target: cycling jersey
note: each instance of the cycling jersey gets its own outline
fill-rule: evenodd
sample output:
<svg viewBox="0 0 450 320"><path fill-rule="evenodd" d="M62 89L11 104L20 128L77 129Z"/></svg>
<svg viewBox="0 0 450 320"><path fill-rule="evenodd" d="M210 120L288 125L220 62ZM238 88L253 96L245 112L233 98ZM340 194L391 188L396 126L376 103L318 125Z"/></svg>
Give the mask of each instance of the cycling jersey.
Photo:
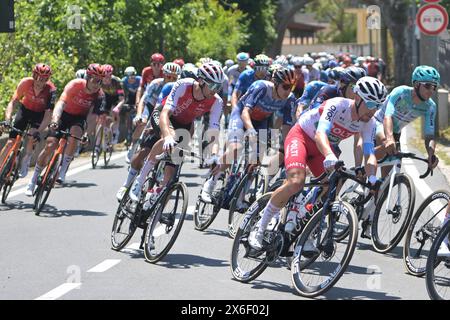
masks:
<svg viewBox="0 0 450 320"><path fill-rule="evenodd" d="M140 83L140 87L144 90L147 85L147 84L152 83L150 82L156 78L153 69L151 66L143 69ZM159 77L163 77L162 66L161 67L159 75L159 76Z"/></svg>
<svg viewBox="0 0 450 320"><path fill-rule="evenodd" d="M237 64L232 66L227 70L226 76L227 74L228 78L228 90L227 90L230 96L228 97L229 101L231 99L231 95L241 74L242 73L247 70L251 70L252 69L248 66L241 71L239 69Z"/></svg>
<svg viewBox="0 0 450 320"><path fill-rule="evenodd" d="M382 108L376 112L374 117L381 123L383 123L384 116L391 116L393 121L393 132L399 134L401 129L418 117L423 116L425 120L424 130L424 135L428 137L433 137L435 134L435 128L436 106L435 102L431 99L428 100L417 105L413 103L413 96L412 96L414 88L406 86L399 86L392 90Z"/></svg>
<svg viewBox="0 0 450 320"><path fill-rule="evenodd" d="M323 163L325 157L319 150L315 141L315 136L317 131L326 133L333 151L338 156L337 151L339 142L357 133L361 133L363 140L364 155L374 154L374 142L376 126L376 122L373 117L367 122L351 120L351 107L355 100L343 98L334 98L327 101L318 108L310 110L302 115L295 126L290 131L285 141L284 149L285 151L285 166L287 170L298 168L305 169L307 165L311 170L314 176L319 176L324 172Z"/></svg>
<svg viewBox="0 0 450 320"><path fill-rule="evenodd" d="M38 95L36 95L33 86L35 80L31 77L26 77L20 81L12 98L12 100L16 100L22 103L23 106L27 109L34 112L42 112L48 109L52 109L56 98L56 88L52 82L48 81Z"/></svg>
<svg viewBox="0 0 450 320"><path fill-rule="evenodd" d="M86 79L74 79L69 82L65 87L60 99L62 101L66 104L64 110L68 114L76 116L87 116L87 115L92 107L103 109L105 102L105 97L103 91L100 89L99 91L90 94L86 92Z"/></svg>
<svg viewBox="0 0 450 320"><path fill-rule="evenodd" d="M255 79L255 71L253 70L247 70L243 72L242 72L239 77L236 83L234 90L235 90L242 95L246 92L253 82L254 82L258 79ZM268 77L265 77L265 79L259 79L262 80L268 80Z"/></svg>
<svg viewBox="0 0 450 320"><path fill-rule="evenodd" d="M129 77L127 76L122 79L123 88L126 101L129 105L134 105L135 103L136 94L139 87L141 81L141 77L139 76L135 76L135 81L132 83L129 82Z"/></svg>
<svg viewBox="0 0 450 320"><path fill-rule="evenodd" d="M121 80L117 77L112 75L111 82L109 85L102 84L102 89L105 95L105 111L110 111L113 106L118 102L119 98L124 96L124 92L122 87Z"/></svg>
<svg viewBox="0 0 450 320"><path fill-rule="evenodd" d="M144 104L147 106L148 105L154 107L157 101L159 95L164 85L164 78L157 78L152 81L146 88L144 94L142 98L144 100Z"/></svg>
<svg viewBox="0 0 450 320"><path fill-rule="evenodd" d="M316 80L316 81L320 79L320 71L317 69L313 68L310 70L305 66L303 66L302 70L304 77L305 84L306 83Z"/></svg>
<svg viewBox="0 0 450 320"><path fill-rule="evenodd" d="M223 101L216 93L213 97L199 101L195 100L193 93L195 79L187 78L177 81L174 85L169 95L163 103L165 109L170 109L171 117L177 122L181 124L192 124L196 118L210 111L210 117L209 128L219 129L220 119L222 112Z"/></svg>
<svg viewBox="0 0 450 320"><path fill-rule="evenodd" d="M332 98L338 97L342 97L344 95L343 94L339 86L340 85L326 85L319 89L319 90L315 96L310 103L308 109L314 109L319 107L323 102Z"/></svg>
<svg viewBox="0 0 450 320"><path fill-rule="evenodd" d="M311 101L316 95L322 87L327 86L327 83L320 81L313 81L309 83L308 84L304 90L303 95L296 101L296 105L301 104L305 106L309 105Z"/></svg>

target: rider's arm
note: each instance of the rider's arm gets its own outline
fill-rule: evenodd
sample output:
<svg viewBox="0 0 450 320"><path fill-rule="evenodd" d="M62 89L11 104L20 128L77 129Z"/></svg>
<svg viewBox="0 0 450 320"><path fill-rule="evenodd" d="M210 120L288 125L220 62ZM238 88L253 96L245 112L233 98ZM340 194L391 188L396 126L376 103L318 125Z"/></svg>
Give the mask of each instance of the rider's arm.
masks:
<svg viewBox="0 0 450 320"><path fill-rule="evenodd" d="M159 123L163 139L171 135L169 124L170 122L169 118L171 113L175 111L178 105L178 101L180 97L182 97L186 90L186 84L180 81L175 83L172 89L167 97L163 108L160 115Z"/></svg>
<svg viewBox="0 0 450 320"><path fill-rule="evenodd" d="M169 119L171 111L170 110L166 105L162 110L160 114L159 124L163 139L171 135L169 127Z"/></svg>
<svg viewBox="0 0 450 320"><path fill-rule="evenodd" d="M394 141L393 130L393 123L392 116L389 116L385 115L383 121L384 130L385 136L387 141Z"/></svg>
<svg viewBox="0 0 450 320"><path fill-rule="evenodd" d="M236 106L240 95L240 91L239 91L235 88L233 91L231 98L231 103L232 111Z"/></svg>
<svg viewBox="0 0 450 320"><path fill-rule="evenodd" d="M22 99L25 94L26 87L26 83L23 79L18 85L11 100L8 104L5 113L5 120L10 121L15 108L18 108L21 104L20 100Z"/></svg>
<svg viewBox="0 0 450 320"><path fill-rule="evenodd" d="M376 131L376 121L374 117L370 121L365 124L362 128L361 136L363 141L363 151L365 158L365 170L369 178L371 183L374 183L376 180L377 160L375 154L375 147L374 142Z"/></svg>
<svg viewBox="0 0 450 320"><path fill-rule="evenodd" d="M219 139L220 119L222 114L223 108L223 102L221 99L217 99L213 105L210 112L208 128L206 132L207 142L212 141L213 143L211 151L211 155L217 155L219 152Z"/></svg>
<svg viewBox="0 0 450 320"><path fill-rule="evenodd" d="M317 147L319 150L325 157L329 155L330 154L334 154L331 148L328 137L326 132L317 130L316 132L315 139Z"/></svg>
<svg viewBox="0 0 450 320"><path fill-rule="evenodd" d="M60 99L56 104L52 115L52 122L54 123L58 123L59 121L66 104L63 100Z"/></svg>
<svg viewBox="0 0 450 320"><path fill-rule="evenodd" d="M250 108L246 106L245 108L244 106L241 116L241 118L243 122L244 126L244 128L248 130L254 128L252 122L250 115Z"/></svg>

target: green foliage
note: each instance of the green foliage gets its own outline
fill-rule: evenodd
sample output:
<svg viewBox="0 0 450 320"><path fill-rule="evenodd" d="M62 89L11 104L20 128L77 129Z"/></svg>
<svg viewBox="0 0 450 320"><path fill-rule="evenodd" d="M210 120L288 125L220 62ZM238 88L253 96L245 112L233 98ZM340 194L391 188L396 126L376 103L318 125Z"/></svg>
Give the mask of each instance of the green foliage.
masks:
<svg viewBox="0 0 450 320"><path fill-rule="evenodd" d="M74 77L75 72L93 62L110 64L114 66L116 74L121 76L126 66L133 65L139 70L148 65L150 55L155 52L163 52L168 62L180 56L187 61L196 62L201 56L208 56L222 61L235 55L246 39L247 25L244 14L239 9L222 6L217 0L83 0L39 0L15 1L16 34L0 34L0 118L20 79L31 74L31 67L40 61L51 65L53 72L52 80L55 84L60 95L66 83Z"/></svg>

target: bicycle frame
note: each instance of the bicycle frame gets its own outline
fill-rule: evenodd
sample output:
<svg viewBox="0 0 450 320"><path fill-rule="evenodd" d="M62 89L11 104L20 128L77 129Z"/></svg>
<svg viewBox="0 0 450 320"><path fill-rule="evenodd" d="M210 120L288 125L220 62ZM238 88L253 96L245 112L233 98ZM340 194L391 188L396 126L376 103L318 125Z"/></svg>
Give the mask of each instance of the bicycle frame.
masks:
<svg viewBox="0 0 450 320"><path fill-rule="evenodd" d="M23 139L21 134L18 134L15 139L11 148L7 154L6 154L2 164L0 168L0 172L2 171L8 160L10 154L13 153L14 153L14 157L13 164L7 174L8 177L9 175L13 169L15 163L17 159L16 158L20 148L22 144Z"/></svg>

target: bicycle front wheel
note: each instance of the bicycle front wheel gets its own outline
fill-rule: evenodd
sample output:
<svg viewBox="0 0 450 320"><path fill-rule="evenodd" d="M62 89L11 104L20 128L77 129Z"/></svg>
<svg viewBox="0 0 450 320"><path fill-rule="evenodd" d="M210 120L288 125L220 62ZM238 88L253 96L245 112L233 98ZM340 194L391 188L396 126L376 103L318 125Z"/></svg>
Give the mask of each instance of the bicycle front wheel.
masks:
<svg viewBox="0 0 450 320"><path fill-rule="evenodd" d="M14 153L10 153L9 157L6 164L5 165L2 173L1 174L1 179L3 183L2 202L4 205L14 183L18 178L19 165L17 159L19 159L20 154L18 153L16 156L16 161L14 161Z"/></svg>
<svg viewBox="0 0 450 320"><path fill-rule="evenodd" d="M296 290L301 296L310 297L314 297L322 294L329 290L338 281L345 271L353 255L356 246L358 227L358 219L354 208L349 204L343 201L337 201L331 204L331 212L323 216L321 209L313 216L306 226L295 245L294 258L291 267L292 282ZM334 232L334 224L337 216L345 215L349 226L347 238L338 243L333 236Z"/></svg>
<svg viewBox="0 0 450 320"><path fill-rule="evenodd" d="M91 156L91 160L92 168L95 169L97 165L100 158L101 153L101 149L103 142L103 130L102 126L98 126L94 136L93 142L93 146ZM98 144L97 140L99 140Z"/></svg>
<svg viewBox="0 0 450 320"><path fill-rule="evenodd" d="M40 182L36 191L35 198L34 206L35 214L39 215L45 205L45 204L54 185L59 174L59 169L61 164L62 158L60 154L55 161L51 162L47 168L46 173L44 173L44 178L46 175L46 179Z"/></svg>
<svg viewBox="0 0 450 320"><path fill-rule="evenodd" d="M202 200L199 195L195 208L194 215L195 230L203 231L207 229L212 223L221 209L222 199L224 192L224 177L220 177L216 186L212 193L212 203L207 203Z"/></svg>
<svg viewBox="0 0 450 320"><path fill-rule="evenodd" d="M403 260L406 268L409 273L415 276L421 276L425 275L427 258L431 247L440 230L441 222L440 218L444 218L450 196L448 191L444 190L440 190L433 193L425 199L413 217L406 234L403 250Z"/></svg>
<svg viewBox="0 0 450 320"><path fill-rule="evenodd" d="M411 178L407 175L402 173L395 177L391 195L391 200L389 201L388 196L389 188L386 188L378 199L374 214L371 230L373 248L380 253L386 253L394 249L401 240L407 229L412 217L415 203L415 188Z"/></svg>
<svg viewBox="0 0 450 320"><path fill-rule="evenodd" d="M431 299L436 300L450 300L450 256L439 256L438 251L442 244L446 238L447 244L450 237L450 222L447 222L440 231L430 250L426 266L426 285L428 293Z"/></svg>
<svg viewBox="0 0 450 320"><path fill-rule="evenodd" d="M181 182L177 182L171 186L161 197L158 204L150 218L145 234L144 252L146 261L153 263L160 261L169 251L173 245L180 231L184 221L187 209L188 201L188 195L186 185Z"/></svg>

